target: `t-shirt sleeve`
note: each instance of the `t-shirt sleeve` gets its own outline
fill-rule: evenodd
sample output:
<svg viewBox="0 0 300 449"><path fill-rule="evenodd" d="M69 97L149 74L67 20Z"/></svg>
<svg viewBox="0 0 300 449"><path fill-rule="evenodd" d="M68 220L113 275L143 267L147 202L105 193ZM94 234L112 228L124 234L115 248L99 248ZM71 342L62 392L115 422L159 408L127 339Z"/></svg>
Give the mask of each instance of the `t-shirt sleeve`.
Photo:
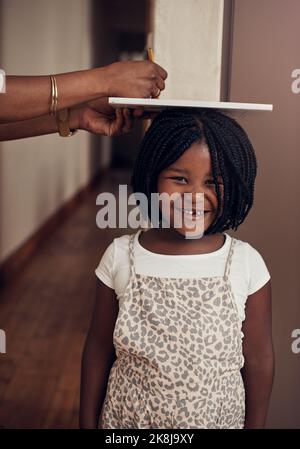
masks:
<svg viewBox="0 0 300 449"><path fill-rule="evenodd" d="M106 285L111 288L114 289L114 281L113 283L114 275L114 270L115 248L115 242L113 241L106 249L102 256L102 257L95 271L96 276Z"/></svg>
<svg viewBox="0 0 300 449"><path fill-rule="evenodd" d="M256 292L268 282L271 277L267 267L263 258L260 254L255 248L248 244L248 296Z"/></svg>

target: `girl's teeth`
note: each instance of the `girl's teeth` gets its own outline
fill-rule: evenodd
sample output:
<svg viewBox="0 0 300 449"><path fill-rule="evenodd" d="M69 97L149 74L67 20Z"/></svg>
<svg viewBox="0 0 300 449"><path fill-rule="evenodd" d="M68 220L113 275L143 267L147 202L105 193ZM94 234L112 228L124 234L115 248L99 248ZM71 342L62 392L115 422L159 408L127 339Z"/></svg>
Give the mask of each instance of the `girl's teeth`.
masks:
<svg viewBox="0 0 300 449"><path fill-rule="evenodd" d="M193 215L193 211L192 210L188 210L184 209L184 213L189 215ZM199 216L204 214L204 211L196 211L196 215Z"/></svg>

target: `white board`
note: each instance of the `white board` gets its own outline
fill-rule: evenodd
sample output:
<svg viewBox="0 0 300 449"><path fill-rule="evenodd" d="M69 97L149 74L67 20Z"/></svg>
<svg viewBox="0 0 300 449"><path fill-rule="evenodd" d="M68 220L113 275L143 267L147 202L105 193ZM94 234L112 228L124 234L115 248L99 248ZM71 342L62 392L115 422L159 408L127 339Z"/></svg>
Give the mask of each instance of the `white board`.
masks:
<svg viewBox="0 0 300 449"><path fill-rule="evenodd" d="M146 111L153 111L158 112L168 108L176 108L180 107L187 108L214 108L219 110L234 111L273 111L273 104L246 103L228 102L205 101L189 100L180 100L158 99L129 98L115 97L109 97L108 101L111 106L115 108L142 108Z"/></svg>

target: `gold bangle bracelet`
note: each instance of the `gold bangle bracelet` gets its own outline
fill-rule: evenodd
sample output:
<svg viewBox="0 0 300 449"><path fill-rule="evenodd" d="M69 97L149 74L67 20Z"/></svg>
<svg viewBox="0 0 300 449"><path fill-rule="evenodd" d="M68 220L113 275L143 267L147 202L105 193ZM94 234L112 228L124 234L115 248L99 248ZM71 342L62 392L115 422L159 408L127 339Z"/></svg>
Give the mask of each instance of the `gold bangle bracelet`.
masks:
<svg viewBox="0 0 300 449"><path fill-rule="evenodd" d="M49 111L50 115L53 115L53 110L54 94L54 84L52 75L50 75L51 87L51 92L50 105L50 109Z"/></svg>
<svg viewBox="0 0 300 449"><path fill-rule="evenodd" d="M54 75L53 74L54 88L55 93L54 98L54 103L53 114L56 115L58 99L58 93L56 79Z"/></svg>
<svg viewBox="0 0 300 449"><path fill-rule="evenodd" d="M50 112L49 110L50 115L56 115L58 102L58 92L56 79L54 75L50 75L51 85L51 93Z"/></svg>
<svg viewBox="0 0 300 449"><path fill-rule="evenodd" d="M66 108L58 111L56 117L59 135L63 137L69 137L75 134L78 131L75 129L70 129L69 124L69 110L70 109Z"/></svg>

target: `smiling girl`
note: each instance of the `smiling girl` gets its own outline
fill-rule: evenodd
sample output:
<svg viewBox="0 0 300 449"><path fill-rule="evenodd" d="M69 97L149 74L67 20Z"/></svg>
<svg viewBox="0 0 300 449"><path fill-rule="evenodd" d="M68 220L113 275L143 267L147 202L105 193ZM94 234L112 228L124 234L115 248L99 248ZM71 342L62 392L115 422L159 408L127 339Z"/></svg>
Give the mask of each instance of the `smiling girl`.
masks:
<svg viewBox="0 0 300 449"><path fill-rule="evenodd" d="M245 131L232 119L217 111L204 109L199 111L167 110L157 116L144 136L131 179L132 191L145 193L150 203L151 193L165 193L183 198L186 193L191 194L192 200L190 207L181 209L182 217L188 216L188 223L184 219L181 227L174 227L175 205L170 208L170 226L166 228L163 224L165 217L161 209L158 227L115 238L106 250L96 270L98 279L94 311L83 354L82 365L80 427L121 428L264 428L273 378L273 350L271 328L271 295L270 274L259 252L248 243L230 236L225 230L238 228L252 208L256 167L255 153ZM192 224L196 230L199 222L205 230L201 237L189 239ZM204 216L197 207L196 198L199 193L204 194ZM152 219L149 205L148 219Z"/></svg>

